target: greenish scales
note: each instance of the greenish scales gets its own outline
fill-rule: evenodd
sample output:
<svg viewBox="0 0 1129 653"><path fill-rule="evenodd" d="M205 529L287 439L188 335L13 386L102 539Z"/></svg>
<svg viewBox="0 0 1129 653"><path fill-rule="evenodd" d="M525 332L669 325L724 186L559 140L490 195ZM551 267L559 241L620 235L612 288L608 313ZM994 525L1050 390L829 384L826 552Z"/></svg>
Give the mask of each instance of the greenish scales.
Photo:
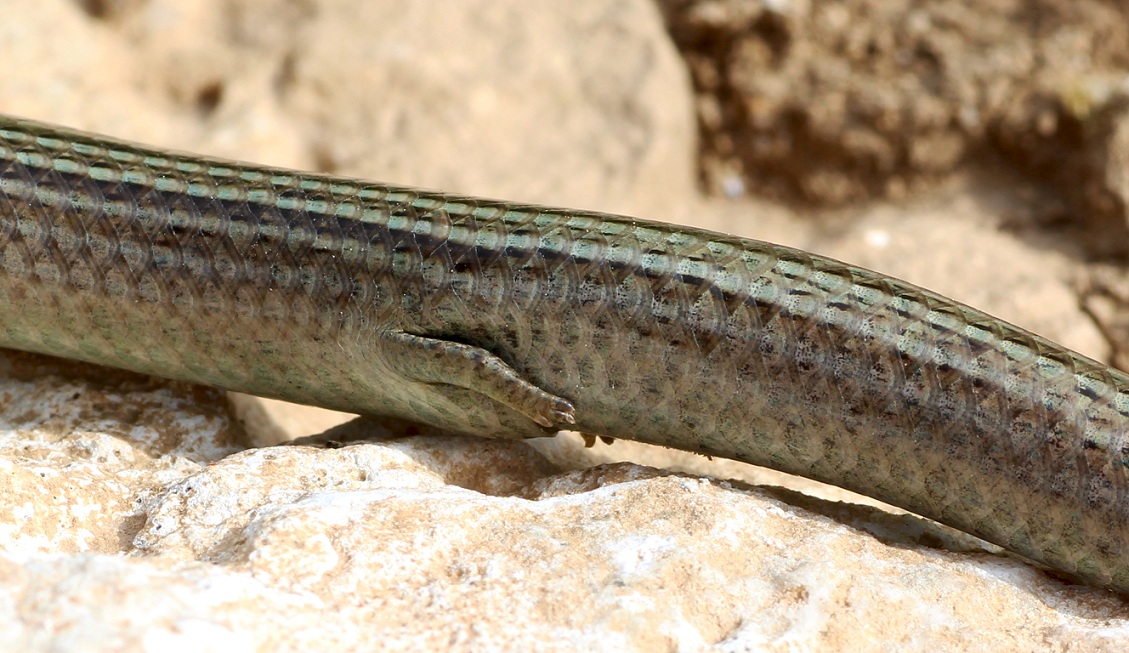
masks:
<svg viewBox="0 0 1129 653"><path fill-rule="evenodd" d="M1129 376L995 318L907 283L806 252L752 240L625 217L478 199L160 151L34 122L0 116L0 345L362 414L389 415L487 437L538 438L562 428L661 445L763 465L848 488L966 531L1084 581L1129 592Z"/></svg>

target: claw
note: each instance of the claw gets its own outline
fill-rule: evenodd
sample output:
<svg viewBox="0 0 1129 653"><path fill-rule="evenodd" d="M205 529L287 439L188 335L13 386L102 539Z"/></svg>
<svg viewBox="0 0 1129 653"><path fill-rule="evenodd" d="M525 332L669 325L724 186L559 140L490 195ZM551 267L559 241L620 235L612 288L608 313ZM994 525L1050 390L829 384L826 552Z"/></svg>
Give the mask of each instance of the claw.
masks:
<svg viewBox="0 0 1129 653"><path fill-rule="evenodd" d="M561 424L575 424L575 410L571 403L566 400L556 397L552 397L551 404L546 412L539 412L531 417L538 425L548 428Z"/></svg>
<svg viewBox="0 0 1129 653"><path fill-rule="evenodd" d="M606 445L610 445L615 441L613 437L582 432L580 434L584 442L586 448L592 448L595 444L597 438Z"/></svg>

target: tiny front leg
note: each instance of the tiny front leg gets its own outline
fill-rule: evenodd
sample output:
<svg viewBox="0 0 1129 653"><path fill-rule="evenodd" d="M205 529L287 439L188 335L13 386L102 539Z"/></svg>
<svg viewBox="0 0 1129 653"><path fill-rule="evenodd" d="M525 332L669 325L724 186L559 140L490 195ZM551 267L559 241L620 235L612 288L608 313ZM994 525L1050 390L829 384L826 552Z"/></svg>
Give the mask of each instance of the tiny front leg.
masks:
<svg viewBox="0 0 1129 653"><path fill-rule="evenodd" d="M546 391L527 381L500 358L484 349L461 343L409 334L401 331L387 333L389 351L387 359L393 370L405 378L422 383L451 385L473 391L507 406L545 428L575 423L575 410L570 402Z"/></svg>

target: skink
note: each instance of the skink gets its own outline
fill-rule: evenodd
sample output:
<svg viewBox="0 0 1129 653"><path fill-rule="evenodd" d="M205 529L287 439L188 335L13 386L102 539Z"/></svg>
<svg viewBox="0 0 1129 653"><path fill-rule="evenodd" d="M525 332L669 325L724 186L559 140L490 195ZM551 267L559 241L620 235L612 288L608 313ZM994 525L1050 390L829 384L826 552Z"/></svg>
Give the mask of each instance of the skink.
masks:
<svg viewBox="0 0 1129 653"><path fill-rule="evenodd" d="M1129 376L976 310L905 282L800 250L717 233L613 215L493 201L169 152L21 119L0 116L0 345L360 414L393 416L484 437L540 437L562 428L662 445L771 467L860 492L970 533L1085 582L1129 592Z"/></svg>

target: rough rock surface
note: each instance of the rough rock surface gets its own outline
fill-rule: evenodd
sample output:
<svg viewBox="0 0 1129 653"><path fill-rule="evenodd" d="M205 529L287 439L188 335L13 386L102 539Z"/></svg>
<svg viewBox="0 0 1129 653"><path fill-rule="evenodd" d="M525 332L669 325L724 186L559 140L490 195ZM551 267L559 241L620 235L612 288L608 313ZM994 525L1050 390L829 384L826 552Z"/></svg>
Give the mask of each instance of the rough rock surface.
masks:
<svg viewBox="0 0 1129 653"><path fill-rule="evenodd" d="M526 444L433 434L383 438L334 449L301 446L250 448L337 422L340 416L237 400L233 409L218 392L19 353L0 352L0 650L347 650L356 649L551 650L1123 650L1129 639L1129 605L1123 597L1075 585L916 517L746 483L783 485L837 500L856 496L746 466L618 442L585 450L572 435ZM902 276L996 313L1101 359L1112 356L1108 342L1080 308L1074 285L1087 274L1072 227L1040 222L1046 192L1013 171L947 170L961 155L923 169L894 158L889 175L930 181L912 202L859 204L815 221L763 200L706 200L696 196L694 100L687 72L651 1L340 1L9 0L0 10L0 110L194 151L497 196L644 214L806 247ZM999 22L954 21L946 33L1001 40L1000 48L1027 48ZM1117 28L1107 25L1109 37L1092 61L1068 64L1097 75L1116 62ZM804 3L764 2L782 17L819 15ZM866 84L898 98L903 78L883 78L879 69ZM1115 9L1091 1L1064 24ZM1125 283L1113 262L1101 270L1107 289ZM852 34L881 28L849 14ZM1099 185L1112 167L1084 168ZM833 51L816 51L812 60L833 67ZM1109 289L1104 313L1114 315L1119 294ZM864 4L901 12L902 3L873 0ZM824 136L853 144L846 128ZM938 131L938 143L968 144ZM911 121L899 138L918 138Z"/></svg>

